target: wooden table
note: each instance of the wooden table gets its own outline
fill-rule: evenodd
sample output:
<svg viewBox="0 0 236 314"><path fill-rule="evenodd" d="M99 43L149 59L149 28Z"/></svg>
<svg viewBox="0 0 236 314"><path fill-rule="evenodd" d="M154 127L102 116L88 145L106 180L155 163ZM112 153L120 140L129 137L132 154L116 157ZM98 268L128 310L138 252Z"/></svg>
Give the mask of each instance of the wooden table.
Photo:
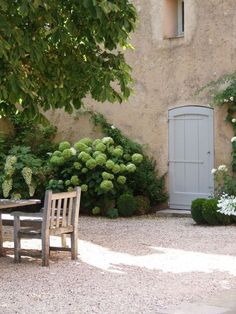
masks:
<svg viewBox="0 0 236 314"><path fill-rule="evenodd" d="M25 207L36 204L40 204L41 202L41 201L37 199L19 200L0 199L0 256L2 255L3 251L3 246L2 227L2 213L8 210L15 208L21 207ZM24 210L25 212L25 209Z"/></svg>

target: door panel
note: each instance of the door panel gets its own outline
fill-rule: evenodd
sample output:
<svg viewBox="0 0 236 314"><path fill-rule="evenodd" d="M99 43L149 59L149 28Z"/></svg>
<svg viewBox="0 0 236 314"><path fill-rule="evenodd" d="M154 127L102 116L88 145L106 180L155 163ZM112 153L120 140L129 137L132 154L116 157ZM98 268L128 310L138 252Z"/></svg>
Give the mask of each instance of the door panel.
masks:
<svg viewBox="0 0 236 314"><path fill-rule="evenodd" d="M213 111L211 108L190 106L185 106L187 107L176 108L169 111L169 170L170 192L170 208L190 209L192 200L201 197L206 198L210 196L213 191L213 178L211 173L214 163L213 130Z"/></svg>

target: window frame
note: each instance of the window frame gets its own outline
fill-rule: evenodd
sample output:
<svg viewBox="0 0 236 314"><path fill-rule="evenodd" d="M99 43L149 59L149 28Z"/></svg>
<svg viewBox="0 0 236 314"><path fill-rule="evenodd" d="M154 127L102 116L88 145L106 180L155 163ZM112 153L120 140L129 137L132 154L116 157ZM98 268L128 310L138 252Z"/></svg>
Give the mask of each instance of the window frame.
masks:
<svg viewBox="0 0 236 314"><path fill-rule="evenodd" d="M178 0L177 7L177 36L184 36L185 30L185 1L183 0Z"/></svg>

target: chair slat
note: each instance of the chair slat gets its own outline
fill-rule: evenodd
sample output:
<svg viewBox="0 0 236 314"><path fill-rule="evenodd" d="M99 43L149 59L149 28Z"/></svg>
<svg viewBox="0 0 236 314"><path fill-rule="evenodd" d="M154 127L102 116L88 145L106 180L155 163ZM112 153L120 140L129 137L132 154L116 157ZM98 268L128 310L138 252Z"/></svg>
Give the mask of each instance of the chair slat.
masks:
<svg viewBox="0 0 236 314"><path fill-rule="evenodd" d="M55 197L52 201L51 205L51 209L50 222L50 227L54 227L55 223L55 212L57 199L56 201Z"/></svg>
<svg viewBox="0 0 236 314"><path fill-rule="evenodd" d="M69 199L68 213L67 220L67 225L71 225L72 210L73 206L73 198L72 197L70 198Z"/></svg>
<svg viewBox="0 0 236 314"><path fill-rule="evenodd" d="M61 220L60 218L61 216L61 205L62 199L59 199L58 202L57 207L57 211L56 224L56 228L59 228Z"/></svg>
<svg viewBox="0 0 236 314"><path fill-rule="evenodd" d="M68 202L68 198L66 198L65 197L63 206L62 221L62 227L68 226L67 225L66 218L67 214Z"/></svg>
<svg viewBox="0 0 236 314"><path fill-rule="evenodd" d="M56 199L57 200L67 198L71 198L76 197L76 192L74 191L70 192L68 192L58 193L52 194L52 200Z"/></svg>

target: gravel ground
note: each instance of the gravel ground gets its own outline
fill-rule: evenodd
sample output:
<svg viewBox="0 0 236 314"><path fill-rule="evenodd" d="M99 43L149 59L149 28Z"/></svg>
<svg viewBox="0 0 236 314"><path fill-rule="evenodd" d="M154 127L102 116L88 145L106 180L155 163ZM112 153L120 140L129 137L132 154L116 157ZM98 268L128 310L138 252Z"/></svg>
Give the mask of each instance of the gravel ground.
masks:
<svg viewBox="0 0 236 314"><path fill-rule="evenodd" d="M137 218L110 220L101 218L81 217L80 222L80 240L79 245L80 255L78 261L71 261L68 253L53 253L49 268L42 268L40 259L24 258L20 265L13 264L12 255L0 259L0 314L17 313L105 313L161 313L161 310L187 301L192 302L203 301L212 295L227 289L236 288L236 226L221 227L195 226L190 218L158 218L154 216ZM5 226L5 236L9 241L3 244L7 246L12 246L11 236L12 228ZM23 243L26 248L39 246L38 242L28 240ZM59 241L53 237L52 242Z"/></svg>

